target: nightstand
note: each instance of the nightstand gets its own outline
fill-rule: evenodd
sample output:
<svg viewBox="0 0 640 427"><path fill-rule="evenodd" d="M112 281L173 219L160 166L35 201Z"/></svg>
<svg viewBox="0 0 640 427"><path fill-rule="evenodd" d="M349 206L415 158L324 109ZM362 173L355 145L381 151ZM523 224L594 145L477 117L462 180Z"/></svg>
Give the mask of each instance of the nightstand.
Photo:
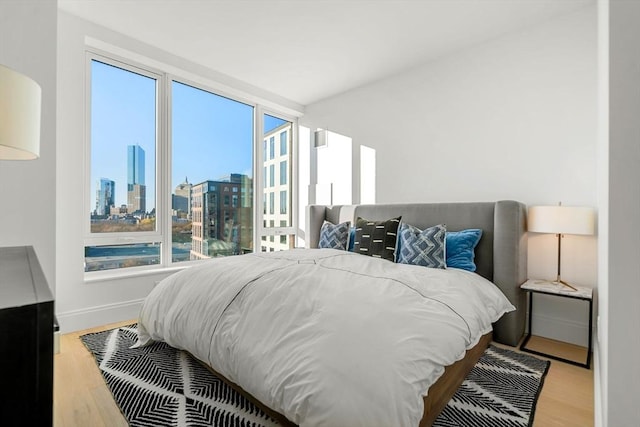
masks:
<svg viewBox="0 0 640 427"><path fill-rule="evenodd" d="M522 343L519 348L523 351L582 367L590 369L592 345L593 290L590 288L576 286L577 292L565 286L547 281L530 279L521 285L521 289L528 293L528 331ZM532 333L532 325L533 299L534 293L538 293L556 296L562 298L566 298L582 300L588 302L589 308L588 347L587 351L586 362L583 363L540 352L535 350L527 349L526 345L531 337Z"/></svg>

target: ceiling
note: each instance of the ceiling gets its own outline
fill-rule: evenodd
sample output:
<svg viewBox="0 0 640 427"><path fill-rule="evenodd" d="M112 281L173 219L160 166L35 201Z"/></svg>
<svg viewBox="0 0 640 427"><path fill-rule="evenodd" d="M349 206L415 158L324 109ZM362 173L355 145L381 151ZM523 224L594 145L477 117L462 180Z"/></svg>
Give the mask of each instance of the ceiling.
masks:
<svg viewBox="0 0 640 427"><path fill-rule="evenodd" d="M556 16L572 12L589 4L594 4L595 0L154 0L58 0L60 9L272 93L305 106L322 99L403 71L438 57L544 21Z"/></svg>

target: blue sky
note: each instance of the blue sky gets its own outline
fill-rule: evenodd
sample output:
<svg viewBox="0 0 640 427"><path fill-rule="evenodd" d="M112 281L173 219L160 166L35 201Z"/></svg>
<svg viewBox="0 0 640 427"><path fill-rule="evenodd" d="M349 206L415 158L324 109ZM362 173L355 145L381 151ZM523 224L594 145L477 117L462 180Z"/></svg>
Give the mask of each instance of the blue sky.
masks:
<svg viewBox="0 0 640 427"><path fill-rule="evenodd" d="M91 126L91 211L95 206L96 184L100 178L107 178L116 182L116 205L127 204L127 145L139 144L145 150L145 181L147 185L147 211L155 207L155 174L156 140L155 109L156 103L155 80L95 61L92 63ZM216 180L231 173L240 173L252 176L253 126L253 107L233 100L179 83L172 82L172 168L171 191L187 177L190 183L198 183L207 180ZM265 133L285 122L265 114L264 125Z"/></svg>

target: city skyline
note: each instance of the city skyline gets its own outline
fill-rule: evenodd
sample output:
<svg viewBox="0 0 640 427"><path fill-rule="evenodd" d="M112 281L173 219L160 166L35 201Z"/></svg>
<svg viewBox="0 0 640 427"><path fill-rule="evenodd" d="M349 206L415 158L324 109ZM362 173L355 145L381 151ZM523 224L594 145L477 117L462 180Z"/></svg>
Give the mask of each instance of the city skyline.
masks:
<svg viewBox="0 0 640 427"><path fill-rule="evenodd" d="M156 143L156 107L157 103L156 88L157 83L155 79L131 72L95 60L91 62L91 187L91 194L95 194L95 187L100 178L107 178L117 183L114 198L116 206L127 205L128 146L137 145L145 151L146 163L144 180L147 186L147 208L155 207Z"/></svg>
<svg viewBox="0 0 640 427"><path fill-rule="evenodd" d="M146 188L146 210L151 211L156 205L156 80L94 60L92 64L91 124L91 170L90 195L96 195L101 177L116 182L114 200L116 207L127 203L128 179L127 146L138 145L145 153L144 184ZM253 178L254 143L254 110L252 106L178 82L173 81L171 87L172 146L171 161L171 193L188 175L190 182L195 183L218 179L231 174L242 174ZM265 133L287 121L265 114L263 122L263 129ZM95 198L91 204L91 211L95 206Z"/></svg>

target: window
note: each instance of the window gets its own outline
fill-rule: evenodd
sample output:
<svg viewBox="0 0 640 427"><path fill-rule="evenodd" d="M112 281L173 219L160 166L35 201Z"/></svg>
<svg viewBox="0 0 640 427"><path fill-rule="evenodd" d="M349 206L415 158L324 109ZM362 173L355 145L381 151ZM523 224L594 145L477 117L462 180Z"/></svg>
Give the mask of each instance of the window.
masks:
<svg viewBox="0 0 640 427"><path fill-rule="evenodd" d="M92 233L136 232L155 231L155 166L157 109L157 76L143 74L93 60L91 66L92 77L91 120L91 180L93 187L90 194L95 194L95 208L90 214L90 228ZM135 123L135 131L130 127Z"/></svg>
<svg viewBox="0 0 640 427"><path fill-rule="evenodd" d="M285 156L287 153L288 138L287 137L288 133L287 131L283 131L280 135L280 156Z"/></svg>
<svg viewBox="0 0 640 427"><path fill-rule="evenodd" d="M270 202L269 203L269 214L273 215L274 213L275 195L275 193L274 192L270 192L269 195Z"/></svg>
<svg viewBox="0 0 640 427"><path fill-rule="evenodd" d="M256 107L174 79L162 72L129 65L91 54L89 60L90 70L88 86L90 128L86 204L88 212L85 240L85 272L154 265L166 266L179 262L253 252L255 237L261 250L273 250L270 237L265 247L264 235L254 236L254 224L266 224L259 229L275 229L272 219L266 228L268 217L276 215L275 192L269 192L268 184L276 185L276 134L255 142L254 121ZM262 200L263 210L253 211L255 181L251 175L255 161L262 161L263 185L257 201ZM165 106L163 99L171 100ZM162 129L171 129L167 135Z"/></svg>
<svg viewBox="0 0 640 427"><path fill-rule="evenodd" d="M269 141L270 151L270 155L269 159L271 160L274 159L275 155L275 137L271 137Z"/></svg>
<svg viewBox="0 0 640 427"><path fill-rule="evenodd" d="M286 185L287 183L287 160L280 162L280 185Z"/></svg>
<svg viewBox="0 0 640 427"><path fill-rule="evenodd" d="M274 187L275 185L275 165L271 164L270 167L269 175L270 177L270 187Z"/></svg>
<svg viewBox="0 0 640 427"><path fill-rule="evenodd" d="M199 88L176 81L171 81L171 92L172 131L171 140L172 152L171 189L176 196L182 187L190 187L194 193L200 194L201 202L191 208L196 215L173 216L172 250L174 262L240 254L250 252L253 246L253 216L252 201L240 208L238 195L239 189L246 189L252 185L252 176L245 171L252 171L253 159L253 107ZM172 211L177 211L180 206L172 206ZM179 260L177 254L184 254ZM191 234L187 226L191 224Z"/></svg>
<svg viewBox="0 0 640 427"><path fill-rule="evenodd" d="M287 192L285 191L281 191L280 194L280 213L282 214L286 214L287 212L287 205L289 204L287 198Z"/></svg>
<svg viewBox="0 0 640 427"><path fill-rule="evenodd" d="M158 108L158 75L132 67L126 68L93 59L90 64L91 75L90 90L91 149L89 169L89 193L88 238L85 245L85 271L160 264L160 248L161 234L156 225L156 204L157 188L156 165ZM122 235L128 235L127 244L123 244Z"/></svg>
<svg viewBox="0 0 640 427"><path fill-rule="evenodd" d="M263 159L267 159L268 158L267 141L263 141Z"/></svg>

